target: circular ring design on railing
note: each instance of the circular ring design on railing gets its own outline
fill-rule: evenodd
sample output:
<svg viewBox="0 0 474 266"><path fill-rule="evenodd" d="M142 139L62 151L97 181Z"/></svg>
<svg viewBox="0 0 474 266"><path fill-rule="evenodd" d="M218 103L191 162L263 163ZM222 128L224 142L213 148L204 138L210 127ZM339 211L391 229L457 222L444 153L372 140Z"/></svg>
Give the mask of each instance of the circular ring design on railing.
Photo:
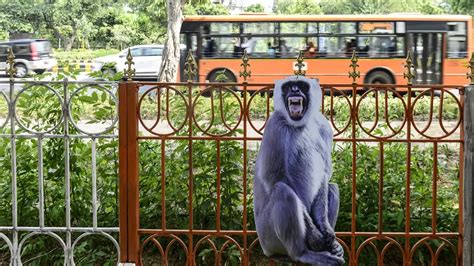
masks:
<svg viewBox="0 0 474 266"><path fill-rule="evenodd" d="M401 132L405 126L407 122L407 114L408 110L407 105L405 101L399 92L392 88L372 88L366 91L360 98L357 103L355 110L356 114L355 113L357 123L364 132L371 137L378 139L386 139L391 138L395 136ZM376 100L375 108L375 120L372 127L368 129L363 126L363 122L360 117L359 113L361 106L362 101L367 98L371 92L375 92L375 102ZM388 92L392 92L394 94L394 98L400 100L403 105L404 114L403 115L403 119L398 129L396 129L392 126L389 118L388 101ZM373 134L379 123L379 107L378 92L381 91L385 91L385 103L384 105L385 121L387 128L392 132L387 135L380 136Z"/></svg>
<svg viewBox="0 0 474 266"><path fill-rule="evenodd" d="M248 122L252 129L257 133L261 135L263 135L263 131L269 118L271 114L271 108L273 107L273 103L271 103L270 97L270 93L274 91L272 86L267 86L254 91L250 98L248 102L246 113L246 114L248 118ZM265 115L262 126L261 125L258 129L257 127L252 120L251 115L251 108L252 104L256 98L257 96L263 98L265 96L258 96L260 94L265 94L266 96L266 106Z"/></svg>
<svg viewBox="0 0 474 266"><path fill-rule="evenodd" d="M242 102L236 92L230 88L226 86L209 86L204 90L200 91L194 100L193 103L192 117L195 125L203 134L214 137L219 137L228 135L232 133L237 129L240 124L242 120L243 114L243 107ZM207 98L202 95L207 93L211 93L209 98L211 102L211 119L208 126L204 129L202 125L199 125L198 120L196 117L196 111L195 109L199 98ZM224 109L223 91L229 92L237 101L239 105L239 113L237 121L234 126L228 123L225 118ZM221 121L226 130L221 133L212 133L211 130L213 128L215 120L214 105L214 98L213 96L214 90L218 90L219 96L219 102L220 110L219 110Z"/></svg>
<svg viewBox="0 0 474 266"><path fill-rule="evenodd" d="M157 86L147 89L140 98L138 102L138 109L137 111L138 115L138 119L140 123L145 129L145 130L151 134L159 136L168 136L172 135L176 133L183 128L188 120L188 116L189 104L187 101L186 96L180 91L175 88L168 85L161 86ZM156 91L157 100L156 104L158 109L157 117L152 126L148 126L145 122L142 116L142 105L144 104L144 100L147 95L153 93L151 92ZM175 96L180 97L184 104L185 110L184 119L178 126L174 126L170 118L170 91L174 92ZM159 125L161 116L161 105L162 89L165 89L166 108L165 113L167 125L171 128L171 132L167 132L163 133L154 131L157 126ZM181 105L179 108L183 108Z"/></svg>
<svg viewBox="0 0 474 266"><path fill-rule="evenodd" d="M20 90L15 99L13 103L14 109L14 113L15 119L21 129L33 134L45 134L49 133L58 128L59 128L63 121L64 115L64 113L62 108L64 107L64 103L62 98L58 92L49 86L44 84L32 84ZM23 124L18 116L17 103L23 93L30 89L34 89L36 87L43 87L47 89L47 91L51 91L58 100L59 102L59 108L61 108L59 111L61 112L61 116L56 120L58 120L56 124L54 124L51 128L40 131L36 131L33 129L29 128ZM49 113L53 110L48 110Z"/></svg>
<svg viewBox="0 0 474 266"><path fill-rule="evenodd" d="M228 247L230 243L232 243L238 248L240 255L241 260L245 259L244 258L244 253L241 247L236 240L231 237L227 235L218 236L206 235L206 236L200 239L196 244L194 248L193 259L194 264L197 265L196 262L196 250L197 252L199 246L205 241L209 244L214 252L214 253L216 260L220 261L222 252ZM219 250L218 250L216 246L212 240L210 240L211 237L222 238L227 239L227 240L222 246Z"/></svg>
<svg viewBox="0 0 474 266"><path fill-rule="evenodd" d="M170 248L176 241L182 247L186 255L186 264L184 265L187 265L189 260L188 255L188 249L186 245L180 238L173 234L165 235L163 235L158 233L152 235L145 239L145 240L140 247L140 257L143 264L143 250L147 243L151 241L154 245L156 247L157 247L160 252L161 257L164 258L164 259L167 264L168 253L170 249ZM165 250L163 250L163 248L161 244L156 240L156 237L161 237L170 238L172 239L168 244Z"/></svg>
<svg viewBox="0 0 474 266"><path fill-rule="evenodd" d="M74 251L75 247L80 240L88 236L98 235L103 236L109 239L114 245L117 251L117 261L116 265L118 265L120 261L120 247L118 243L110 234L103 232L88 232L81 234L73 243L71 247L71 258L74 264Z"/></svg>
<svg viewBox="0 0 474 266"><path fill-rule="evenodd" d="M455 246L448 240L442 237L438 237L426 236L418 241L414 244L410 251L410 258L413 258L417 249L422 245L423 245L428 248L429 251L431 256L431 261L436 260L438 258L440 251L439 249L443 247L443 245L440 245L435 253L432 248L427 242L427 241L432 240L440 240L444 242L442 243L447 243L451 248L454 254L456 254ZM457 255L456 256L456 265L458 265L458 259Z"/></svg>
<svg viewBox="0 0 474 266"><path fill-rule="evenodd" d="M9 249L10 253L10 258L13 258L13 245L9 238L4 234L2 233L0 233L0 239L3 239L7 245Z"/></svg>
<svg viewBox="0 0 474 266"><path fill-rule="evenodd" d="M3 129L7 124L10 118L11 114L9 106L10 106L10 102L9 102L7 97L2 90L0 93L0 96L1 94L0 101L2 97L3 98L6 104L7 109L6 112L5 121L1 124L0 125L0 129Z"/></svg>
<svg viewBox="0 0 474 266"><path fill-rule="evenodd" d="M67 251L67 247L61 237L60 237L56 234L52 232L31 232L24 237L19 244L17 254L18 252L17 256L20 262L20 265L22 265L21 260L21 254L22 248L25 242L30 238L36 235L45 235L50 236L57 240L59 242L63 249L64 255L64 265L68 264L67 263L68 256Z"/></svg>
<svg viewBox="0 0 474 266"><path fill-rule="evenodd" d="M117 109L118 106L117 103L118 102L116 97L112 91L98 84L87 84L75 90L70 96L67 106L69 119L74 128L83 134L90 135L97 135L105 133L111 131L115 126L118 120ZM73 117L73 111L71 110L73 105L73 101L74 97L80 97L79 92L90 88L95 89L107 93L114 104L115 113L111 121L110 125L104 129L96 132L91 132L83 129L78 125Z"/></svg>
<svg viewBox="0 0 474 266"><path fill-rule="evenodd" d="M322 100L321 104L322 112L323 116L331 123L332 127L335 131L334 137L338 136L345 132L351 124L352 118L351 112L352 114L352 104L347 94L343 91L338 89L334 87L323 87L322 90ZM334 109L335 92L337 92L337 99L343 99L347 102L347 106L349 114L349 118L345 124L343 124L342 129L338 128L339 127L335 124L341 121L334 120L336 112ZM330 93L329 98L330 99L329 104L329 117L325 115L327 112L325 108L325 90L329 90Z"/></svg>
<svg viewBox="0 0 474 266"><path fill-rule="evenodd" d="M448 137L454 133L459 127L461 123L461 116L462 112L461 103L457 97L450 91L445 89L436 89L432 88L422 92L413 100L411 108L412 112L412 124L415 131L424 137L430 139L442 139ZM455 102L458 108L458 118L454 127L450 131L446 129L443 122L442 105L444 101L444 96L445 92L456 101ZM416 125L414 117L415 106L418 101L424 96L430 93L430 109L428 121L425 127L421 129ZM438 114L439 126L444 134L437 136L431 136L426 133L431 126L433 121L433 108L434 103L433 103L436 90L440 90L441 93L439 97L440 101L439 110Z"/></svg>

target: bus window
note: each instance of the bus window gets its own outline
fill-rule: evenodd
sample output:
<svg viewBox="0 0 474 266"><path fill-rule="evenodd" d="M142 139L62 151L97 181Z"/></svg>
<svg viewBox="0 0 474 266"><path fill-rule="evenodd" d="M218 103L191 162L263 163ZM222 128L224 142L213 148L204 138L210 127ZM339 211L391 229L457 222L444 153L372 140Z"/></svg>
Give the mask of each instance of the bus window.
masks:
<svg viewBox="0 0 474 266"><path fill-rule="evenodd" d="M308 31L307 29L308 34L314 34L318 33L318 27L316 22L309 22L308 25Z"/></svg>
<svg viewBox="0 0 474 266"><path fill-rule="evenodd" d="M396 36L396 55L394 56L405 57L405 50L406 52L405 43L405 38L403 37L398 36L397 38Z"/></svg>
<svg viewBox="0 0 474 266"><path fill-rule="evenodd" d="M356 32L356 23L354 22L325 22L319 24L319 32L322 33L345 34L355 34Z"/></svg>
<svg viewBox="0 0 474 266"><path fill-rule="evenodd" d="M212 23L210 27L210 34L239 34L240 29L239 28L239 24L237 23Z"/></svg>
<svg viewBox="0 0 474 266"><path fill-rule="evenodd" d="M352 50L355 46L354 41L356 37L333 37L319 36L319 51L318 55L322 57L346 57L352 55Z"/></svg>
<svg viewBox="0 0 474 266"><path fill-rule="evenodd" d="M275 26L274 28L274 23L270 23L265 22L261 23L243 23L243 30L244 34L249 34L247 33L256 34L274 34Z"/></svg>
<svg viewBox="0 0 474 266"><path fill-rule="evenodd" d="M277 49L276 49L273 38L271 37L253 37L256 38L256 42L252 56L254 58L272 58L276 56Z"/></svg>
<svg viewBox="0 0 474 266"><path fill-rule="evenodd" d="M208 57L229 58L236 57L239 55L234 55L234 47L236 44L236 38L228 37L206 37L208 38L203 40L204 50L203 57Z"/></svg>
<svg viewBox="0 0 474 266"><path fill-rule="evenodd" d="M304 37L281 37L280 40L280 44L277 50L277 55L278 55L282 58L294 58L298 55L299 51L304 50L306 47L306 41Z"/></svg>
<svg viewBox="0 0 474 266"><path fill-rule="evenodd" d="M380 34L378 33L393 34L394 32L394 23L392 22L360 22L359 25L359 33L361 33L366 34L364 33L373 34Z"/></svg>
<svg viewBox="0 0 474 266"><path fill-rule="evenodd" d="M467 49L466 26L466 22L448 22L448 32L447 36L448 40L447 43L447 58L467 58Z"/></svg>
<svg viewBox="0 0 474 266"><path fill-rule="evenodd" d="M281 23L280 24L280 33L284 34L288 34L288 33L292 34L299 33L297 34L302 34L306 33L307 29L307 25L306 23L296 22L283 22Z"/></svg>
<svg viewBox="0 0 474 266"><path fill-rule="evenodd" d="M358 50L361 57L390 57L397 56L399 51L395 47L395 37L383 36L360 36L358 40Z"/></svg>
<svg viewBox="0 0 474 266"><path fill-rule="evenodd" d="M396 22L396 32L399 33L405 33L406 31L405 22Z"/></svg>

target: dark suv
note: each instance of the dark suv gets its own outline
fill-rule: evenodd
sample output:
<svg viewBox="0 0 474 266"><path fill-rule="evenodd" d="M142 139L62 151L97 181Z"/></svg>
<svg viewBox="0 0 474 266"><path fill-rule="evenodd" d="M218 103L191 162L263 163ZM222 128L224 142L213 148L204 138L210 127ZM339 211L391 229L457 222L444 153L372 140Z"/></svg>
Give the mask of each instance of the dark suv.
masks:
<svg viewBox="0 0 474 266"><path fill-rule="evenodd" d="M7 42L0 42L0 69L5 69L7 65L8 48L12 48L15 56L15 63L14 65L17 71L16 77L24 77L29 74L34 73L41 74L57 64L57 60L53 57L52 52L51 44L48 40L40 39L20 39L18 40L14 40Z"/></svg>

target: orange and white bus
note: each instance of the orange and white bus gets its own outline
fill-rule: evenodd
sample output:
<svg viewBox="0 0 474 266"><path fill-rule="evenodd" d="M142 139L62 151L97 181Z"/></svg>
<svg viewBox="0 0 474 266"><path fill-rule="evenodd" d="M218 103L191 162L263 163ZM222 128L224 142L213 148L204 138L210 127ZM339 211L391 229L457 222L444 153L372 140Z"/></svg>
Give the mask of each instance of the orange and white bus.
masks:
<svg viewBox="0 0 474 266"><path fill-rule="evenodd" d="M223 70L229 81L242 81L239 74L242 53L245 48L250 55L252 76L247 81L252 82L269 82L290 74L299 51L304 51L307 68L306 76L319 78L322 83L340 83L348 81L349 59L354 49L358 53L361 76L358 82L371 83L406 83L403 79L404 65L408 50L411 52L416 71L415 84L463 84L467 82L466 78L468 55L474 50L471 16L457 15L306 15L300 16L260 15L212 16L185 16L181 31L182 43L194 52L198 65L200 82L214 81L219 72ZM182 58L183 64L185 53Z"/></svg>

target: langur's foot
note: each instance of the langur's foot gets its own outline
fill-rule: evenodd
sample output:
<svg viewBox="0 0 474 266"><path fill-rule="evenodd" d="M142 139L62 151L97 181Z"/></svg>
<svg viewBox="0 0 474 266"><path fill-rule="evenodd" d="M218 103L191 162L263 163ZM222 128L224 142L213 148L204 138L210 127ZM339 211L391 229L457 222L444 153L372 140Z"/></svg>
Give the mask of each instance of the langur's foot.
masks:
<svg viewBox="0 0 474 266"><path fill-rule="evenodd" d="M316 251L307 250L303 255L298 258L298 262L305 263L313 265L335 265L333 266L345 264L343 263L345 262L342 257L336 256L327 251L315 252Z"/></svg>
<svg viewBox="0 0 474 266"><path fill-rule="evenodd" d="M330 253L334 255L342 258L344 254L344 251L342 245L336 240L335 240L332 245L331 250L330 248L331 252Z"/></svg>

